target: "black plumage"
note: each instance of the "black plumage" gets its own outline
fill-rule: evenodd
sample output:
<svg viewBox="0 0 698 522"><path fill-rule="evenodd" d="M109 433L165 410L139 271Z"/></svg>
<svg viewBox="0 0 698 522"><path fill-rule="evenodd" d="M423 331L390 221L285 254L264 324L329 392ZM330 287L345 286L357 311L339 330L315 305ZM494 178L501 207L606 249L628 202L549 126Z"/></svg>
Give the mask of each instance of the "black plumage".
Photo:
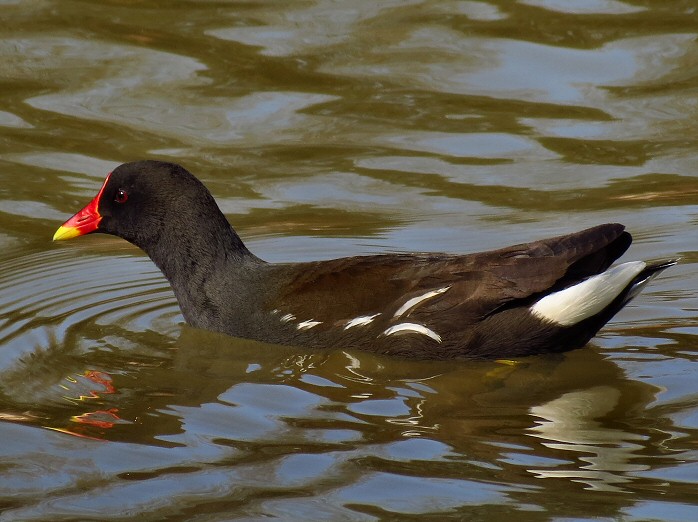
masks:
<svg viewBox="0 0 698 522"><path fill-rule="evenodd" d="M565 351L585 344L651 276L674 263L670 260L646 265L604 309L574 325L563 326L531 312L531 307L542 297L569 287L604 271L627 250L633 240L620 224L603 224L580 232L486 252L464 255L436 254L392 254L352 257L327 261L281 264L266 263L248 251L203 184L181 166L157 161L142 161L121 165L110 174L97 198L58 230L56 239L101 231L121 237L143 249L170 281L186 321L193 326L273 343L313 347L359 348L387 354L429 358L521 356L536 353Z"/></svg>

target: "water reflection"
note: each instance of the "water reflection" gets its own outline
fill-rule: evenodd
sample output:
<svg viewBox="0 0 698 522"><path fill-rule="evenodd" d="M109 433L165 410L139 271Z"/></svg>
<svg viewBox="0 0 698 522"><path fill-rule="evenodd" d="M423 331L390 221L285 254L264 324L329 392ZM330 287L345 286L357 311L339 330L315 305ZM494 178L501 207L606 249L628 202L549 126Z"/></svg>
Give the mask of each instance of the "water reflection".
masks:
<svg viewBox="0 0 698 522"><path fill-rule="evenodd" d="M516 363L480 362L452 364L386 360L364 353L337 352L305 354L292 349L239 340L187 328L157 356L146 356L137 344L105 359L98 353L73 359L45 351L43 360L33 358L21 362L21 376L32 375L31 389L14 386L5 392L4 404L33 403L32 417L20 420L83 436L160 445L188 446L205 443L246 448L270 444L311 444L373 454L374 444L399 444L414 437L440 443L423 445L432 456L413 455L430 463L452 459L487 469L497 469L513 483L536 485L536 480L521 480L519 466L538 478L565 478L583 482L596 489L615 490L615 485L634 480L627 472L649 468L632 462L651 442L651 437L623 422L623 417L646 407L658 390L626 378L615 364L587 349L556 359L526 359ZM390 470L393 450L386 448L375 455ZM540 446L513 434L521 430L541 441ZM531 467L530 452L535 452L537 466ZM433 448L440 446L441 457L434 459ZM7 410L5 419L22 413Z"/></svg>
<svg viewBox="0 0 698 522"><path fill-rule="evenodd" d="M531 413L541 419L531 431L531 435L543 439L546 447L557 450L581 454L577 460L589 463L572 470L546 469L529 469L530 472L541 478L565 477L587 484L591 489L610 491L623 491L615 486L632 480L624 476L623 472L649 469L647 465L633 464L632 461L644 447L642 443L647 437L604 426L601 419L613 412L618 405L621 391L607 386L597 386L585 390L569 392L547 403L531 408Z"/></svg>

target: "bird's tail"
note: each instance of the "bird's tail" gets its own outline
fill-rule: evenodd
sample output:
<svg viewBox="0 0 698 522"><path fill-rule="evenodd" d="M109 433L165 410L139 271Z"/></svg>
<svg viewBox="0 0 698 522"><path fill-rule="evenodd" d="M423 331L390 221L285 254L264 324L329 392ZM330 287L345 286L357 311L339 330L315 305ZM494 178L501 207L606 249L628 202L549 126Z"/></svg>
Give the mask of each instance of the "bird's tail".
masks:
<svg viewBox="0 0 698 522"><path fill-rule="evenodd" d="M678 263L678 259L664 259L651 262L637 261L621 264L564 289L545 296L531 306L531 311L535 316L558 325L572 327L598 315L605 323L640 292L648 282L663 270Z"/></svg>

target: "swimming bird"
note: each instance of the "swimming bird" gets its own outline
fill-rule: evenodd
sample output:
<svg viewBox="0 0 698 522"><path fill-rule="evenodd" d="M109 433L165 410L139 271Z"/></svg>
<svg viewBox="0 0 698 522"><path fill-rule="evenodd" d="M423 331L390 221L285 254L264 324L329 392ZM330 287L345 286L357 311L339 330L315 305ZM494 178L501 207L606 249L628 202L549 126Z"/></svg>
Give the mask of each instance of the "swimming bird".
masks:
<svg viewBox="0 0 698 522"><path fill-rule="evenodd" d="M604 224L569 234L485 252L458 255L441 253L389 254L358 256L316 262L268 263L251 253L220 210L207 188L192 174L177 164L148 160L122 164L108 175L95 198L56 231L54 241L97 232L118 236L141 248L162 272L171 285L186 322L195 327L271 343L316 348L357 348L379 353L422 358L501 358L564 351L583 346L658 273L677 262L673 258L653 262L633 261L610 267L631 245L632 238L622 224Z"/></svg>

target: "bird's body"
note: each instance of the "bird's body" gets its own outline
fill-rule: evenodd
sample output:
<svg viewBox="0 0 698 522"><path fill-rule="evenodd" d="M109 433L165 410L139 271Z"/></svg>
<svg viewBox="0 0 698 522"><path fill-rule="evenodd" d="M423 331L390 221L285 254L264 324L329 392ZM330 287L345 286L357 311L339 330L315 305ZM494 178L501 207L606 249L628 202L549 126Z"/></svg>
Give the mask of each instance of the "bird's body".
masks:
<svg viewBox="0 0 698 522"><path fill-rule="evenodd" d="M186 321L193 326L237 336L281 344L322 348L360 348L380 353L427 358L484 357L508 357L567 350L582 346L658 272L674 263L673 259L650 264L638 261L607 269L629 246L632 239L621 224L606 224L572 234L486 252L464 255L436 254L387 254L302 263L270 264L251 254L225 218L206 188L182 167L164 162L145 161L121 165L110 174L96 198L58 230L55 240L97 231L118 235L143 249L162 271L171 284Z"/></svg>

